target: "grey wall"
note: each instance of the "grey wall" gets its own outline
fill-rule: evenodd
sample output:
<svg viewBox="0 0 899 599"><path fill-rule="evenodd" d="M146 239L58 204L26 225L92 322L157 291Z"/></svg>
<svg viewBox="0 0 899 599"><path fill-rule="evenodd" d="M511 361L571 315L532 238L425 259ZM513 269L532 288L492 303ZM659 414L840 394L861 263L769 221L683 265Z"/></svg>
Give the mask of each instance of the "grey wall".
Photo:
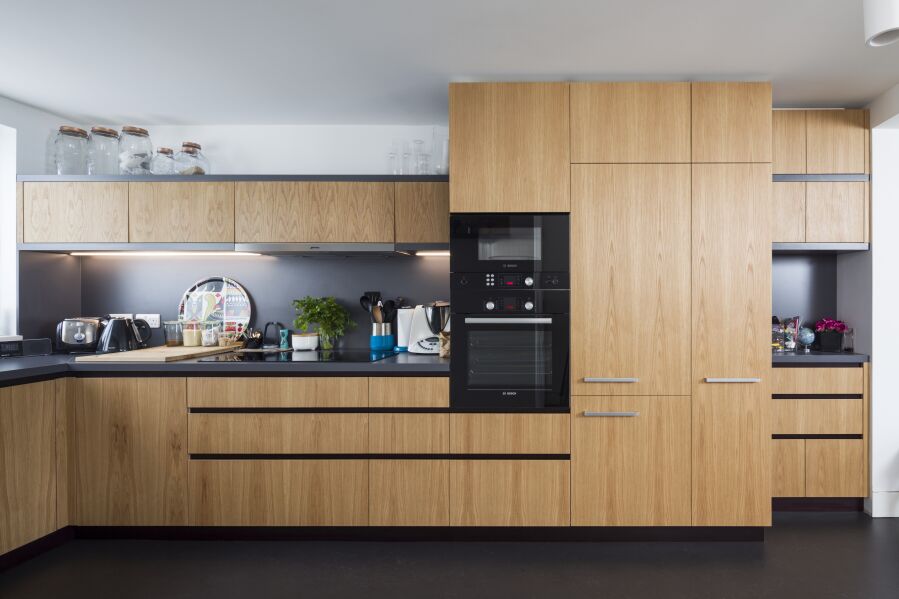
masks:
<svg viewBox="0 0 899 599"><path fill-rule="evenodd" d="M178 305L184 292L200 279L212 276L229 276L244 286L252 300L255 326L261 327L269 320L279 321L291 328L294 316L291 301L306 295L333 296L348 309L359 324L343 341L342 347L367 347L370 330L368 314L360 307L358 299L364 291L379 290L385 299L401 296L414 303L422 303L439 299L449 299L449 258L391 257L186 257L180 256L164 258L105 256L81 258L81 308L85 314L128 313L160 313L163 320L176 319ZM163 343L162 329L154 330L153 344Z"/></svg>
<svg viewBox="0 0 899 599"><path fill-rule="evenodd" d="M836 255L774 255L772 262L772 300L774 316L785 317L800 316L804 323L813 322L823 317L837 317L837 276Z"/></svg>
<svg viewBox="0 0 899 599"><path fill-rule="evenodd" d="M64 317L83 315L81 300L81 259L64 254L56 254L33 252L19 252L19 290L18 330L25 338L54 337L56 323Z"/></svg>
<svg viewBox="0 0 899 599"><path fill-rule="evenodd" d="M855 352L872 354L872 318L873 306L872 251L867 252L847 253L837 257L837 302L839 310L839 317L855 330Z"/></svg>

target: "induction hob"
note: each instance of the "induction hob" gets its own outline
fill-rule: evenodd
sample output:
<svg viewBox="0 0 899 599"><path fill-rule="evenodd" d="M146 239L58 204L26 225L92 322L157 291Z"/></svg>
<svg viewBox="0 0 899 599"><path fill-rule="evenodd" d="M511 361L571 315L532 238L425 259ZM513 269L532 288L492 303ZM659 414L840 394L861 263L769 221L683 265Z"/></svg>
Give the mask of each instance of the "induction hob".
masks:
<svg viewBox="0 0 899 599"><path fill-rule="evenodd" d="M361 349L346 349L344 350L293 351L278 352L226 353L198 359L198 362L320 362L366 363L375 362L396 355L396 351L377 351Z"/></svg>

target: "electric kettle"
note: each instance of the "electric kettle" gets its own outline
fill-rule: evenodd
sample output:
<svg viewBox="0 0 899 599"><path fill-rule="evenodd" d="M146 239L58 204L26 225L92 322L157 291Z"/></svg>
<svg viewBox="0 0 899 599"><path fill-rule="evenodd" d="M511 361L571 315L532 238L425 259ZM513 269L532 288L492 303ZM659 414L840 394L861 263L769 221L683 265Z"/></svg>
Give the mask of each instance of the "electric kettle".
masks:
<svg viewBox="0 0 899 599"><path fill-rule="evenodd" d="M97 353L104 353L128 351L144 348L151 337L152 331L148 323L142 319L116 318L111 318L105 324L97 346Z"/></svg>

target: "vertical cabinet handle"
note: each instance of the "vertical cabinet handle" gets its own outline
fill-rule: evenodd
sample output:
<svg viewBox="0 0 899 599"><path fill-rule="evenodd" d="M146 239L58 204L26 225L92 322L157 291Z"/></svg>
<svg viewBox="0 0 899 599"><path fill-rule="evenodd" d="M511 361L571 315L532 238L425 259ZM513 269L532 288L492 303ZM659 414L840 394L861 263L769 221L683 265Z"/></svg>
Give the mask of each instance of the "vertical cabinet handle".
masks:
<svg viewBox="0 0 899 599"><path fill-rule="evenodd" d="M640 415L640 413L635 411L609 412L593 411L584 411L582 416L589 417L636 417Z"/></svg>
<svg viewBox="0 0 899 599"><path fill-rule="evenodd" d="M639 378L633 377L613 378L615 377L585 377L582 382L589 383L635 383L639 382Z"/></svg>
<svg viewBox="0 0 899 599"><path fill-rule="evenodd" d="M742 378L738 377L734 378L726 378L706 377L703 382L710 383L757 383L761 382L761 378L747 377Z"/></svg>

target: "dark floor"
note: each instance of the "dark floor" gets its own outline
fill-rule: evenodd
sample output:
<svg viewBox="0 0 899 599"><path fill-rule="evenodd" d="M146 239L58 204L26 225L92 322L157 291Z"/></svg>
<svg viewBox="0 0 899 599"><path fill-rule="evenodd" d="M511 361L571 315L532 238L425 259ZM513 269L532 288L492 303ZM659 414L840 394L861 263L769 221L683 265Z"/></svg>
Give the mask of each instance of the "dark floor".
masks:
<svg viewBox="0 0 899 599"><path fill-rule="evenodd" d="M0 574L0 597L5 598L213 598L382 597L491 597L692 598L841 598L896 599L899 595L899 519L871 519L860 513L779 513L764 543L501 543L253 541L163 541L75 540Z"/></svg>

